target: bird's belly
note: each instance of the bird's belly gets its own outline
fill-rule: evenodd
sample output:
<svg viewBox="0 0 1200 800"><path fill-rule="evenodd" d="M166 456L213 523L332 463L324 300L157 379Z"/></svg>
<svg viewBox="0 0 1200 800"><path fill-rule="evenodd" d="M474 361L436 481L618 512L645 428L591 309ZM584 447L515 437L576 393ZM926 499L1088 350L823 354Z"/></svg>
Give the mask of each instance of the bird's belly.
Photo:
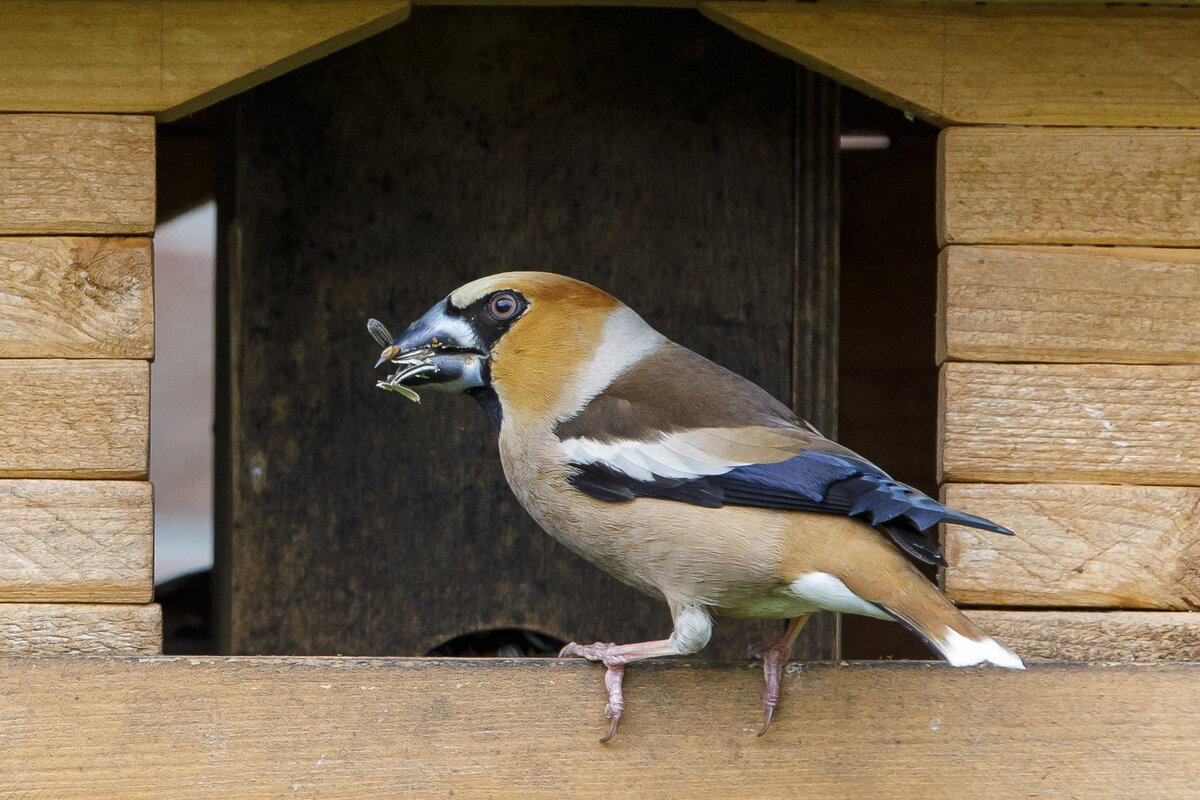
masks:
<svg viewBox="0 0 1200 800"><path fill-rule="evenodd" d="M717 612L727 616L747 618L778 618L785 619L822 610L863 615L888 620L894 619L879 607L854 594L840 579L826 572L810 572L783 586L775 588L760 596L748 598L729 608L717 608Z"/></svg>
<svg viewBox="0 0 1200 800"><path fill-rule="evenodd" d="M583 494L568 483L566 469L556 462L517 457L501 448L506 476L518 500L547 533L587 560L626 583L652 596L664 596L670 603L700 603L718 608L738 606L779 586L779 566L783 534L778 515L773 517L757 509L728 507L712 509L675 501L643 498L625 502L605 502Z"/></svg>

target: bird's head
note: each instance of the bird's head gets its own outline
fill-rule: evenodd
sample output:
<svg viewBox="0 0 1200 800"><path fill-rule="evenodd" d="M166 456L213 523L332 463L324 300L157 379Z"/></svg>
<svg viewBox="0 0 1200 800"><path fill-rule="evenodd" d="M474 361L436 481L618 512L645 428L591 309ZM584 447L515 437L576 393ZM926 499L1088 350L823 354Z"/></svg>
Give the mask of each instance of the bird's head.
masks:
<svg viewBox="0 0 1200 800"><path fill-rule="evenodd" d="M616 298L587 283L556 274L537 272L508 272L485 277L459 287L423 315L385 348L377 366L390 361L401 367L382 387L426 388L468 393L480 401L498 426L502 416L528 414L551 420L566 419L606 386L620 372L660 346L666 339Z"/></svg>

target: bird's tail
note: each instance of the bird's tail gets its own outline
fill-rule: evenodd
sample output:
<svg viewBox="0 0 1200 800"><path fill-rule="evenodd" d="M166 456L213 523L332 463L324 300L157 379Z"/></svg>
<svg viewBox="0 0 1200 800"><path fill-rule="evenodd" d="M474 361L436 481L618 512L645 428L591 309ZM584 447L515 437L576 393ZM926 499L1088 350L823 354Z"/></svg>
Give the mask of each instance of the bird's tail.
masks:
<svg viewBox="0 0 1200 800"><path fill-rule="evenodd" d="M1025 669L1021 658L981 630L932 584L906 561L894 574L886 589L879 585L851 586L851 590L917 634L939 655L953 666L968 666L986 662L1005 668ZM854 576L847 575L848 583L855 583Z"/></svg>
<svg viewBox="0 0 1200 800"><path fill-rule="evenodd" d="M881 605L879 607L919 636L939 655L950 664L957 667L974 665L986 662L1005 668L1025 669L1024 662L1017 654L985 633L939 594L953 613L953 619L949 624L920 619L916 616Z"/></svg>

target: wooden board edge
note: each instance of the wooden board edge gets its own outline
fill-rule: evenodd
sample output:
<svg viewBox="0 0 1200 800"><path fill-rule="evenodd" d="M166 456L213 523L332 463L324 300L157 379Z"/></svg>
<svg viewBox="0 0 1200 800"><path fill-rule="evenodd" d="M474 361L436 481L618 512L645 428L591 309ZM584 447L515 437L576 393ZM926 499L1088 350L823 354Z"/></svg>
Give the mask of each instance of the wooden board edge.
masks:
<svg viewBox="0 0 1200 800"><path fill-rule="evenodd" d="M124 655L135 656L156 656L162 653L163 629L162 607L157 604L28 603L0 603L0 657Z"/></svg>
<svg viewBox="0 0 1200 800"><path fill-rule="evenodd" d="M916 663L796 665L785 673L780 707L768 735L755 737L760 721L761 668L756 665L707 665L681 661L638 664L626 672L626 716L616 738L604 745L602 669L580 660L85 657L81 658L0 658L0 700L7 759L0 761L0 784L12 791L81 798L128 796L176 798L210 796L212 787L234 787L243 800L291 793L329 798L447 796L514 798L757 797L772 800L795 797L797 785L827 798L1007 798L1027 795L1181 797L1195 787L1194 746L1188 732L1200 707L1200 665L1030 665L1029 670L961 669Z"/></svg>
<svg viewBox="0 0 1200 800"><path fill-rule="evenodd" d="M166 109L157 110L156 117L159 122L172 122L307 64L373 36L406 20L411 12L412 4L406 0L395 0L395 8L359 26L342 31L326 40L294 53L267 66L253 71Z"/></svg>
<svg viewBox="0 0 1200 800"><path fill-rule="evenodd" d="M821 3L795 3L761 2L757 0L701 0L698 5L700 12L706 17L737 35L780 56L796 62L807 69L817 72L866 95L940 127L950 124L950 120L944 117L939 110L923 106L883 87L861 78L790 44L779 40L762 30L753 18L759 14L813 15L822 13Z"/></svg>
<svg viewBox="0 0 1200 800"><path fill-rule="evenodd" d="M1163 611L1107 609L968 609L963 612L979 626L1015 650L1030 664L1046 661L1080 663L1100 661L1143 664L1200 662L1200 614L1186 611Z"/></svg>

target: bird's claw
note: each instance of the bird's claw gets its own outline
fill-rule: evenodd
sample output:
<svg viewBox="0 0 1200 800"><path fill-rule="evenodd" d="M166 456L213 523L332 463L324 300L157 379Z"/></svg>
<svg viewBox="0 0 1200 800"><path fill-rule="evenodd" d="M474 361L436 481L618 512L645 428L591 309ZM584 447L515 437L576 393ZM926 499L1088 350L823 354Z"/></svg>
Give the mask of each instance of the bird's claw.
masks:
<svg viewBox="0 0 1200 800"><path fill-rule="evenodd" d="M749 656L763 661L765 685L763 698L764 718L764 723L757 735L761 737L767 732L772 722L774 710L778 705L783 664L791 655L791 646L782 642L768 647L754 646L749 647Z"/></svg>
<svg viewBox="0 0 1200 800"><path fill-rule="evenodd" d="M764 703L764 712L765 710L764 722L761 728L757 734L758 738L764 736L767 732L771 724L773 713L775 706Z"/></svg>
<svg viewBox="0 0 1200 800"><path fill-rule="evenodd" d="M604 643L598 642L591 645L582 645L572 642L562 648L558 657L582 657L592 661L598 661L606 665L605 683L609 696L605 709L605 717L611 720L610 730L599 742L608 742L616 735L620 719L624 709L624 702L622 686L625 664L625 660L616 656L614 652L617 647L614 643Z"/></svg>

